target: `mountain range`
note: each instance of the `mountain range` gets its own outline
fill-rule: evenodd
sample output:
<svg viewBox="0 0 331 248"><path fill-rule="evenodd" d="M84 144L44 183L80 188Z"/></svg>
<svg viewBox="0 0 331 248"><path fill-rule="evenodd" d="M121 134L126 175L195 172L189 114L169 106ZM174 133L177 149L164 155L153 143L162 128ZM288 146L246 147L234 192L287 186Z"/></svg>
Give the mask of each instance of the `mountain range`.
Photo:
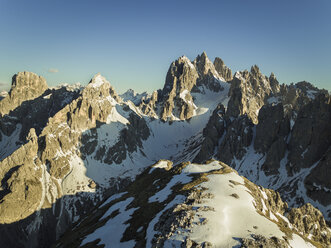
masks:
<svg viewBox="0 0 331 248"><path fill-rule="evenodd" d="M120 96L103 75L96 74L86 86L68 85L49 87L44 78L31 72L20 72L13 76L10 92L0 95L0 247L7 247L331 247L331 241L331 164L331 100L329 92L305 82L287 85L280 84L273 73L267 78L255 64L250 70L232 72L219 57L211 62L204 52L192 61L183 56L170 64L163 89L152 92L139 94L130 89Z"/></svg>

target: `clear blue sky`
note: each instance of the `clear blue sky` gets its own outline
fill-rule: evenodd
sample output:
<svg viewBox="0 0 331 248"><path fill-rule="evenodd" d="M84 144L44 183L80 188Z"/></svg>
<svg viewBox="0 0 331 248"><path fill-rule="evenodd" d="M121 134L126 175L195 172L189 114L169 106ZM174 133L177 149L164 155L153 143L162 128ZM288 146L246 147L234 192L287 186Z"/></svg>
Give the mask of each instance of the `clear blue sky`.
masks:
<svg viewBox="0 0 331 248"><path fill-rule="evenodd" d="M290 83L304 80L309 81L320 87L331 90L331 0L283 0L278 1L264 0L195 1L178 0L174 1L149 1L51 0L0 0L0 87L8 89L13 75L19 71L31 71L43 76L47 79L49 85L53 86L63 82L72 83L79 82L86 84L95 73L99 72L107 78L119 93L130 87L138 91L150 91L163 87L166 73L171 62L181 55L186 55L192 60L204 50L213 61L215 56L221 57L233 71L248 69L254 64L259 65L261 71L267 75L274 72L281 83Z"/></svg>

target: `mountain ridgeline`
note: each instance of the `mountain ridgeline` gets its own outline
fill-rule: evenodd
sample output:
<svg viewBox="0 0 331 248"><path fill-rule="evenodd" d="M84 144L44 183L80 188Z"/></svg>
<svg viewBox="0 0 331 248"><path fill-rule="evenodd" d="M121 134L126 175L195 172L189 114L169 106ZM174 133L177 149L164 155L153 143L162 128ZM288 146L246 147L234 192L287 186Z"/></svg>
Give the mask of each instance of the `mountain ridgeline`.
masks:
<svg viewBox="0 0 331 248"><path fill-rule="evenodd" d="M0 247L97 247L153 247L331 247L331 231L328 224L331 219L331 105L329 93L305 81L289 85L279 83L273 73L267 78L255 64L248 70L233 73L220 58L210 61L205 52L192 61L183 55L170 65L163 88L153 92L138 94L131 89L119 96L107 80L97 73L85 87L78 85L64 85L50 88L43 77L30 72L21 72L13 76L11 89L0 101Z"/></svg>

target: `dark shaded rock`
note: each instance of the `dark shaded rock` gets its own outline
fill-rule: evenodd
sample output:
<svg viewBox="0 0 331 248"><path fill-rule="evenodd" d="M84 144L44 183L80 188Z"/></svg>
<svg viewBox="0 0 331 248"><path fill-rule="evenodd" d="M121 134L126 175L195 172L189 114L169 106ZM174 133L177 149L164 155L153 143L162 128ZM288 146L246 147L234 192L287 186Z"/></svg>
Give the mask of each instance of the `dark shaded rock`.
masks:
<svg viewBox="0 0 331 248"><path fill-rule="evenodd" d="M253 137L253 124L246 114L238 118L233 120L232 122L228 121L226 123L226 132L224 138L220 144L217 151L216 156L217 158L226 163L231 163L233 158L241 159L246 152L246 148L251 144Z"/></svg>
<svg viewBox="0 0 331 248"><path fill-rule="evenodd" d="M284 138L280 137L271 145L266 155L266 159L263 165L262 164L262 168L266 175L268 175L277 174L280 166L280 162L283 158L285 154L287 148L287 144L284 140Z"/></svg>
<svg viewBox="0 0 331 248"><path fill-rule="evenodd" d="M318 97L301 108L299 112L295 123L292 130L291 138L289 142L289 162L286 167L293 172L297 172L303 168L307 168L319 160L328 149L331 143L331 130L330 126L331 120L331 105L329 96L319 95Z"/></svg>
<svg viewBox="0 0 331 248"><path fill-rule="evenodd" d="M326 206L331 204L331 182L330 178L331 172L331 147L329 147L325 154L315 168L312 169L310 173L306 178L304 182L307 190L307 195L314 200L315 200Z"/></svg>
<svg viewBox="0 0 331 248"><path fill-rule="evenodd" d="M275 142L280 137L284 139L285 135L286 137L290 131L290 124L288 119L284 117L283 105L281 103L276 105L265 105L260 109L258 117L258 123L256 127L256 137L254 142L254 146L255 150L261 153L266 153L274 141Z"/></svg>
<svg viewBox="0 0 331 248"><path fill-rule="evenodd" d="M215 109L206 126L203 130L203 134L204 140L202 143L200 150L196 157L194 158L194 162L201 163L209 159L213 156L215 148L218 146L219 139L221 138L225 130L225 121L223 118L225 114L225 109L223 105L219 104L216 109Z"/></svg>

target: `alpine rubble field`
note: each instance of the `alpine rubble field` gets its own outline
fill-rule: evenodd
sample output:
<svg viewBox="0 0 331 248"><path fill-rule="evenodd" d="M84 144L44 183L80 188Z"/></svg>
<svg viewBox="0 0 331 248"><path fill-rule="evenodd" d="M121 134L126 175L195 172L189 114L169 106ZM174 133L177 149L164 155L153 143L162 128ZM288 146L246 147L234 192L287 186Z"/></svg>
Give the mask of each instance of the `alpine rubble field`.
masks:
<svg viewBox="0 0 331 248"><path fill-rule="evenodd" d="M151 93L137 93L130 89L120 96L103 75L96 74L87 85L63 85L48 87L45 79L31 72L20 72L13 76L11 90L0 94L0 247L222 247L331 247L331 100L329 92L304 81L288 85L279 83L275 75L265 76L255 64L251 69L233 73L218 56L213 63L204 52L193 61L183 56L172 62L166 76L164 87Z"/></svg>

